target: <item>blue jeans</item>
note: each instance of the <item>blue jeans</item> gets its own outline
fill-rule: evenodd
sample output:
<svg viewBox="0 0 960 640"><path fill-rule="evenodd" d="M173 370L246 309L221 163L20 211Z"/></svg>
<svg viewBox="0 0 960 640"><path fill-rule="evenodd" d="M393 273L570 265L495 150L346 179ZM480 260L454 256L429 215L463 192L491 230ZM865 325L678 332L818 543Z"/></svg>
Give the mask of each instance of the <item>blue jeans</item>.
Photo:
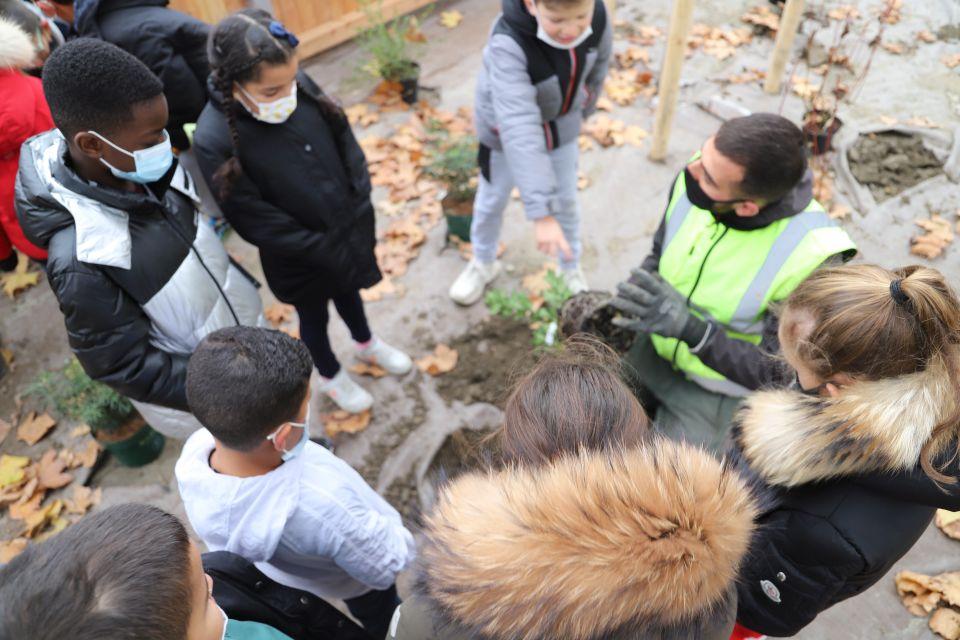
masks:
<svg viewBox="0 0 960 640"><path fill-rule="evenodd" d="M481 175L474 204L471 232L471 241L474 255L479 262L489 264L495 262L504 212L515 184L512 171L502 151L490 150L488 172L489 178ZM577 190L577 182L579 147L574 141L549 152L557 185L557 192L551 207L552 214L560 225L573 253L572 261L559 256L561 269L568 270L578 267L582 250L580 235L580 212Z"/></svg>

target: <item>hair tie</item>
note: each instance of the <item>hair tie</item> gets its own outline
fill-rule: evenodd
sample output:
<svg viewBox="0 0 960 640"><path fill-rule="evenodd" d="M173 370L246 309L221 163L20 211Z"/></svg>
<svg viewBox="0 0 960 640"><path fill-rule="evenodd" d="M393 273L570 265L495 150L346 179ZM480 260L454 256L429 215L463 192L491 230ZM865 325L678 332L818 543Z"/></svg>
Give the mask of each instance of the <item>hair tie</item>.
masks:
<svg viewBox="0 0 960 640"><path fill-rule="evenodd" d="M895 279L890 284L890 290L891 296L898 305L903 306L907 305L910 301L909 296L903 292L901 285L902 285L903 279Z"/></svg>
<svg viewBox="0 0 960 640"><path fill-rule="evenodd" d="M289 45L293 48L297 47L299 43L298 38L293 33L289 32L281 22L275 20L270 22L268 29L269 33L276 38L286 40Z"/></svg>

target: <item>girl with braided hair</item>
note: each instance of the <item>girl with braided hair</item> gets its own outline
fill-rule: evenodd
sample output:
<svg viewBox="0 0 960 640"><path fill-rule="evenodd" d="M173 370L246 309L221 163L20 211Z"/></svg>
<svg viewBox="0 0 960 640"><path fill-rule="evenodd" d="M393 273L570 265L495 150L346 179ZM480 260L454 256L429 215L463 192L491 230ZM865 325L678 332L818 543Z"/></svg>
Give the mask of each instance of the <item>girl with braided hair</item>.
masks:
<svg viewBox="0 0 960 640"><path fill-rule="evenodd" d="M333 302L356 343L358 360L377 364L396 376L407 373L413 364L408 356L370 333L359 291L382 280L375 256L374 210L370 197L371 186L366 161L342 110L298 67L295 36L263 10L247 9L225 18L213 29L207 46L212 72L209 82L210 99L198 121L195 139L197 160L228 221L244 239L258 247L266 279L277 298L296 307L300 321L300 331L323 381L322 389L344 410L357 413L371 407L373 397L349 377L332 351L327 332L329 301Z"/></svg>

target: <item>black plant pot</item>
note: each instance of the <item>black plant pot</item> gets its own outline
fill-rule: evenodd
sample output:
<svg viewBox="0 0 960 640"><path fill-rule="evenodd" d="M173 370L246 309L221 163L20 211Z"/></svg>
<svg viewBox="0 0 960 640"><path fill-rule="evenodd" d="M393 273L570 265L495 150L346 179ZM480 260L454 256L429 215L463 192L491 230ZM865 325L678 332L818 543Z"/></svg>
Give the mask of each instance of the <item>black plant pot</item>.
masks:
<svg viewBox="0 0 960 640"><path fill-rule="evenodd" d="M409 105L417 104L419 100L419 83L420 67L418 63L414 63L413 68L412 77L404 78L399 80L401 87L401 97L404 102Z"/></svg>
<svg viewBox="0 0 960 640"><path fill-rule="evenodd" d="M840 118L834 117L826 128L819 127L811 123L805 124L803 127L804 136L813 156L824 154L832 150L832 142L835 135L842 125Z"/></svg>

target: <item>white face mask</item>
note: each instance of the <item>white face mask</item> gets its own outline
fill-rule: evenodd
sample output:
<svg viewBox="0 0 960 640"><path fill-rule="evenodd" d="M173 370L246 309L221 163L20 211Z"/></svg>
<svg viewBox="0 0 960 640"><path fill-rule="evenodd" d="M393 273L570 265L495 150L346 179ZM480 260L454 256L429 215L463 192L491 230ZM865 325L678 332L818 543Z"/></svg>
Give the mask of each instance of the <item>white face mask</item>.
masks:
<svg viewBox="0 0 960 640"><path fill-rule="evenodd" d="M294 81L290 94L277 100L270 102L259 102L238 84L239 89L256 107L258 112L255 113L246 103L241 102L251 115L256 119L262 122L272 124L279 124L285 122L297 108L297 85Z"/></svg>
<svg viewBox="0 0 960 640"><path fill-rule="evenodd" d="M281 458L284 462L291 460L299 455L305 447L310 437L309 425L310 421L310 407L308 403L305 419L303 423L298 423L292 422L288 423L291 427L298 428L303 430L299 441L290 449L284 449ZM285 425L282 425L277 431L267 436L267 440L274 442L277 432Z"/></svg>
<svg viewBox="0 0 960 640"><path fill-rule="evenodd" d="M553 47L564 50L570 50L575 48L581 44L593 34L592 25L588 25L579 36L569 43L562 43L554 39L549 35L541 24L539 16L535 9L534 16L536 18L538 27L537 32L537 38L542 41Z"/></svg>

